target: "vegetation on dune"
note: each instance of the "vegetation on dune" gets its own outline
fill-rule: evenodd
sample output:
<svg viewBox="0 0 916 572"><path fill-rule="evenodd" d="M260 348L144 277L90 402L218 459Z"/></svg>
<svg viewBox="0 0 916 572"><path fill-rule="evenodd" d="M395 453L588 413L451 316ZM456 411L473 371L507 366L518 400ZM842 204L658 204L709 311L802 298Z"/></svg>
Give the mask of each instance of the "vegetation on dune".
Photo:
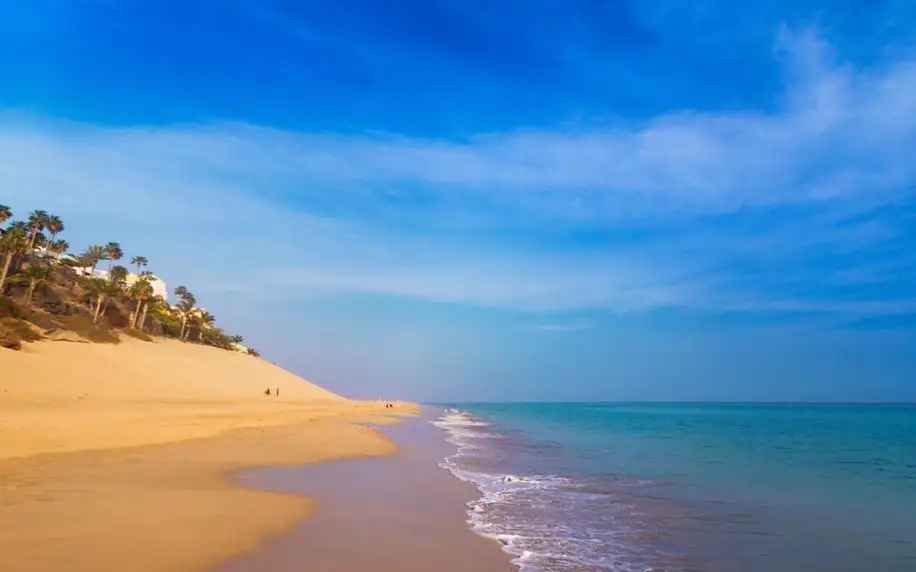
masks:
<svg viewBox="0 0 916 572"><path fill-rule="evenodd" d="M119 242L91 245L80 255L68 254L70 243L57 237L66 229L61 218L41 210L31 212L26 221L13 221L13 210L0 204L0 348L19 349L22 343L46 338L70 340L75 335L78 340L101 343L117 343L121 334L151 342L154 336L174 337L183 341L259 355L254 349L242 347L242 336L228 334L216 326L216 317L197 305L197 298L184 286L175 287L176 305L170 305L156 290L157 277L147 269L150 260L143 256L130 256L130 266L136 269L135 273L117 262L127 258ZM108 261L108 269L98 270L101 261Z"/></svg>
<svg viewBox="0 0 916 572"><path fill-rule="evenodd" d="M81 256L80 262L88 262L91 267L93 275L99 262L103 260L108 260L107 248L99 245L90 245L87 249Z"/></svg>
<svg viewBox="0 0 916 572"><path fill-rule="evenodd" d="M51 268L41 265L30 263L26 268L17 274L13 275L10 281L13 283L27 284L27 291L25 296L24 303L27 307L31 305L36 287L50 280L52 276Z"/></svg>
<svg viewBox="0 0 916 572"><path fill-rule="evenodd" d="M0 293L4 292L11 267L16 258L27 251L28 247L28 242L27 235L19 228L10 227L0 239L0 253L3 257L3 261L2 272L0 272Z"/></svg>

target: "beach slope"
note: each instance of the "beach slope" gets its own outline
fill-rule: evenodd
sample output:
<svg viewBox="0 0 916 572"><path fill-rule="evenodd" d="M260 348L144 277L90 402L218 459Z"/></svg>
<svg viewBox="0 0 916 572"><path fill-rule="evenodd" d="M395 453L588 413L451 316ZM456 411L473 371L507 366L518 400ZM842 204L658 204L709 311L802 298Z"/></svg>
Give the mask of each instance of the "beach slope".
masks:
<svg viewBox="0 0 916 572"><path fill-rule="evenodd" d="M0 571L91 570L178 571L204 570L293 526L310 512L311 501L301 497L240 488L230 477L236 469L260 466L295 465L348 457L393 454L394 442L363 423L386 421L375 413L411 413L416 410L404 403L391 410L378 403L350 401L310 383L260 358L171 340L150 342L128 339L117 345L52 342L29 344L20 352L0 351Z"/></svg>

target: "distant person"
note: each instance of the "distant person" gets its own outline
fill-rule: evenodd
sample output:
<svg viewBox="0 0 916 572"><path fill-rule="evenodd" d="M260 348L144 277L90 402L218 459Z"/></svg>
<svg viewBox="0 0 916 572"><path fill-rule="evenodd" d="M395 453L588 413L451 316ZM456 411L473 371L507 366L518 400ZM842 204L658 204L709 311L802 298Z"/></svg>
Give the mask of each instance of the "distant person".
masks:
<svg viewBox="0 0 916 572"><path fill-rule="evenodd" d="M275 396L279 396L279 388L277 388L275 392Z"/></svg>
<svg viewBox="0 0 916 572"><path fill-rule="evenodd" d="M271 395L270 389L269 388L265 390L265 395L269 396L270 395Z"/></svg>

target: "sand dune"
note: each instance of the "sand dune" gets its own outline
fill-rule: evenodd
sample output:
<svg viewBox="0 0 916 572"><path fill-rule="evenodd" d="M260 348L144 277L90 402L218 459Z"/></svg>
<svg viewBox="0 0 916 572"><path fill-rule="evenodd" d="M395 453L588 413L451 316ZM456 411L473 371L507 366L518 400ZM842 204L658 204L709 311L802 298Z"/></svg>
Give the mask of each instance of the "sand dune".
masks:
<svg viewBox="0 0 916 572"><path fill-rule="evenodd" d="M129 338L119 344L85 344L65 342L45 342L29 345L20 352L0 350L0 459L31 455L133 446L212 436L233 428L282 425L358 409L377 410L377 404L350 402L262 359L246 355L165 339L150 343ZM279 396L264 396L266 388L281 390Z"/></svg>
<svg viewBox="0 0 916 572"><path fill-rule="evenodd" d="M147 342L129 339L118 345L46 342L28 345L22 352L0 351L0 571L86 570L179 571L204 570L232 555L251 549L265 538L286 529L307 514L311 503L306 499L238 488L229 476L233 470L251 466L297 464L353 456L393 454L395 446L388 438L360 423L387 421L373 414L412 413L417 409L405 403L390 411L378 403L349 401L258 358L169 340ZM267 387L281 395L264 396Z"/></svg>

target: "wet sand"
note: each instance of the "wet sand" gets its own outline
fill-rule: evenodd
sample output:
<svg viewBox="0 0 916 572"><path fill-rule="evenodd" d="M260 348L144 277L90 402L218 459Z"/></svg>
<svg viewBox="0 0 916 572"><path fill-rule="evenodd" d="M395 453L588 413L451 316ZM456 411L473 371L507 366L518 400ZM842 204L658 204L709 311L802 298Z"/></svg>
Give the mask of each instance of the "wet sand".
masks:
<svg viewBox="0 0 916 572"><path fill-rule="evenodd" d="M393 414L412 414L414 406L398 403L394 413L381 403L349 401L267 362L251 356L169 340L149 342L127 339L116 345L49 342L30 344L21 351L0 350L0 572L200 572L252 549L305 519L313 506L309 498L244 488L229 477L239 469L262 466L293 466L346 457L395 454L396 447L390 439L365 425L368 419L379 424Z"/></svg>
<svg viewBox="0 0 916 572"><path fill-rule="evenodd" d="M392 441L371 428L334 418L290 426L242 429L219 437L135 448L129 450L50 455L0 461L0 572L192 572L206 570L230 558L256 548L263 541L295 526L310 514L313 504L308 498L243 488L228 476L239 467L297 465L350 456L394 454L396 447Z"/></svg>
<svg viewBox="0 0 916 572"><path fill-rule="evenodd" d="M400 450L392 457L348 459L301 467L269 468L242 472L236 479L245 486L277 492L304 495L314 500L314 514L287 533L266 542L260 549L215 568L214 572L347 572L362 570L381 572L507 572L516 569L498 542L473 534L466 523L465 504L479 495L472 485L459 481L436 464L455 448L445 441L445 433L427 423L436 416L433 410L425 409L422 417L379 429L398 444Z"/></svg>

